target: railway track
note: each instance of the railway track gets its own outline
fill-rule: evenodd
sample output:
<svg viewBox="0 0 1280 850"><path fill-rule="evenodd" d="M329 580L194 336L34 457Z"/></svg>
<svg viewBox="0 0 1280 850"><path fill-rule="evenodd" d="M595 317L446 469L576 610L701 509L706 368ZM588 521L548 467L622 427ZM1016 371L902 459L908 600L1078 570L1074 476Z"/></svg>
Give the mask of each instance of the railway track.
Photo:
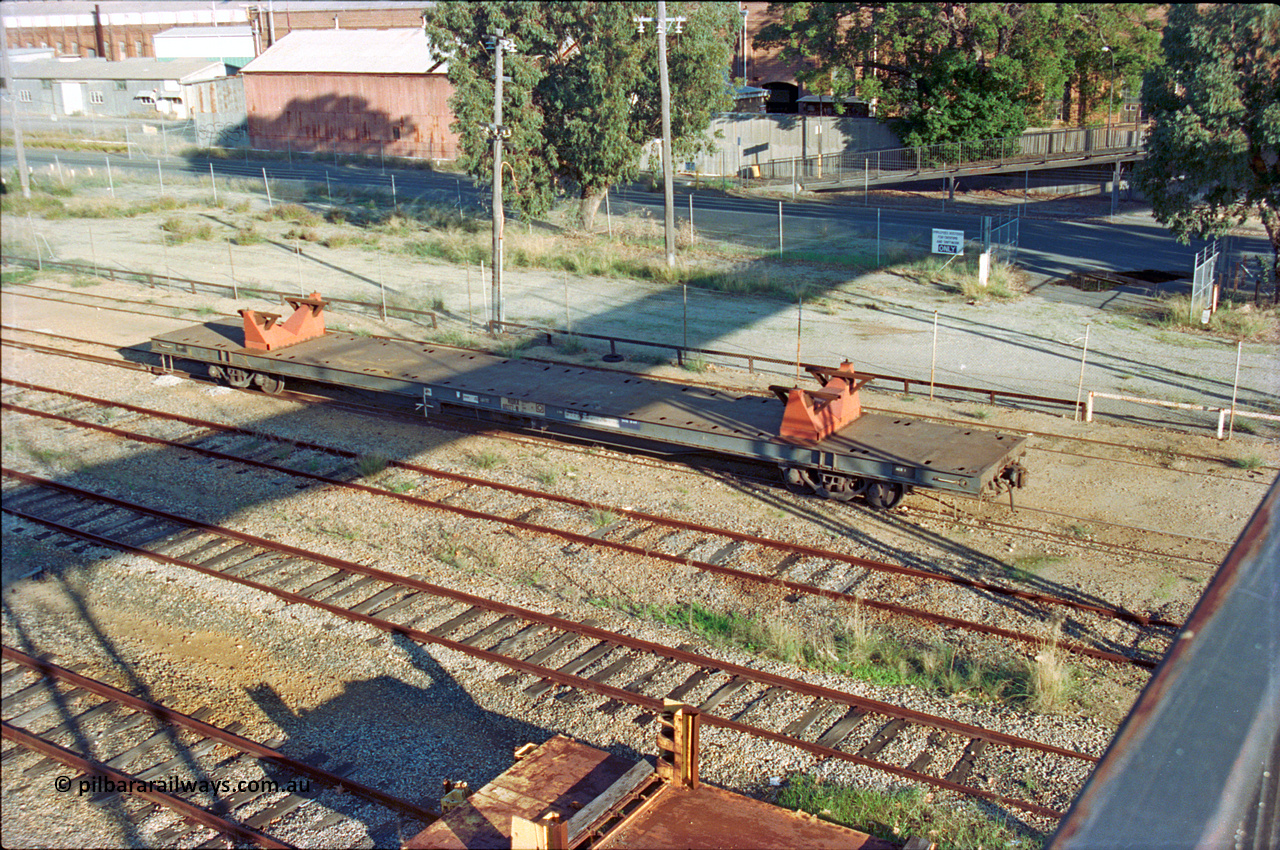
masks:
<svg viewBox="0 0 1280 850"><path fill-rule="evenodd" d="M624 709L647 721L661 709L663 697L700 706L704 724L787 745L823 758L842 760L923 785L976 797L1041 817L1058 818L1097 757L869 699L600 628L591 621L577 622L503 603L228 529L12 470L5 470L4 512L41 528L33 534L56 545L104 547L225 580L418 642L443 647L504 669L500 682L522 689L527 698L595 703L588 707L623 720Z"/></svg>
<svg viewBox="0 0 1280 850"><path fill-rule="evenodd" d="M1084 551L1108 552L1160 561L1169 559L1217 567L1232 541L1182 534L1165 530L1143 528L1021 504L1016 511L1000 503L961 499L946 504L931 493L930 498L941 506L933 509L920 500L901 509L905 513L971 529L995 529L1035 540L1050 539L1060 545ZM618 454L618 461L658 468L694 468L718 474L728 471L735 478L774 488L778 483L776 471L765 476L743 464L725 460L667 461L652 457ZM152 356L145 347L135 347L137 362L108 356L100 356L5 338L3 345L142 371L153 371ZM449 427L531 445L574 450L569 442L496 429L493 425L442 415L433 417L433 424L448 423ZM407 416L402 410L338 401L332 396L287 390L280 397L307 402L337 403L346 408L380 416ZM1180 474L1266 486L1272 467L1260 467L1259 478L1180 470ZM1018 515L1039 515L1078 531L1061 531L1007 521ZM1107 534L1135 534L1143 539L1167 541L1161 548L1148 548L1107 540ZM1140 452L1147 450L1122 444L1088 440L1092 444ZM1221 460L1198 455L1167 453L1174 457L1202 461ZM1113 459L1050 449L1046 450L1096 460ZM193 380L205 380L204 376L174 370L174 374ZM23 331L78 343L85 342L38 331ZM1086 527L1098 530L1083 540L1077 529ZM934 416L935 421L957 424L972 424ZM1155 464L1139 464L1164 471L1168 468ZM1045 438L1078 440L1045 434ZM958 504L966 503L963 514Z"/></svg>
<svg viewBox="0 0 1280 850"><path fill-rule="evenodd" d="M360 491L419 507L457 515L641 558L645 562L688 567L732 581L799 596L813 596L853 604L881 614L1036 646L1043 640L1039 626L1056 613L1063 617L1064 650L1113 663L1153 668L1180 623L1100 603L1046 594L970 577L865 558L836 551L500 483L379 457L378 462L414 477L396 479L396 491L363 482L356 453L314 443L285 440L268 434L4 379L5 397L1 409L123 439L196 454L220 464L235 463L289 475L303 488L313 481ZM898 602L932 585L999 599L1007 626L948 615L949 593L928 594L924 608ZM500 512L486 505L493 500L500 502ZM607 520L592 524L591 515Z"/></svg>
<svg viewBox="0 0 1280 850"><path fill-rule="evenodd" d="M349 776L361 766L352 763L319 768L328 759L319 751L299 760L280 751L284 736L264 744L243 736L239 722L221 728L205 721L212 711L204 707L188 715L116 688L75 671L5 646L3 680L8 695L3 699L3 738L15 745L2 755L6 770L17 768L19 754L25 750L41 757L21 771L28 780L37 780L62 767L69 770L57 778L56 787L124 815L135 832L146 833L153 846L225 846L218 838L265 847L296 846L278 836L280 822L287 822L290 833L320 832L346 819L370 824L370 846L394 842L399 835L415 833L439 817L438 813L355 781ZM175 823L161 812L177 814ZM149 824L153 817L165 823Z"/></svg>

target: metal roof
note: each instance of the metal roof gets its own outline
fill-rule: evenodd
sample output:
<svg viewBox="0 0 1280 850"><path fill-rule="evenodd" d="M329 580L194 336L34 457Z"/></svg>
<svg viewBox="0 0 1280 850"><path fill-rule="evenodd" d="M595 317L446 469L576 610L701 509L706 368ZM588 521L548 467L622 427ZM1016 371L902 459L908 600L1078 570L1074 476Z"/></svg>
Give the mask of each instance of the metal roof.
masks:
<svg viewBox="0 0 1280 850"><path fill-rule="evenodd" d="M29 61L15 65L12 72L15 79L86 80L180 80L211 70L218 76L226 74L223 63L205 58L184 58L170 59L132 58L115 61L95 58L91 59L50 59Z"/></svg>
<svg viewBox="0 0 1280 850"><path fill-rule="evenodd" d="M288 34L242 69L242 73L420 74L447 72L447 64L437 59L421 28L398 28L394 29L352 29L296 30Z"/></svg>
<svg viewBox="0 0 1280 850"><path fill-rule="evenodd" d="M153 35L153 39L204 37L243 38L252 36L252 28L247 25L225 25L221 26L187 26L175 27Z"/></svg>

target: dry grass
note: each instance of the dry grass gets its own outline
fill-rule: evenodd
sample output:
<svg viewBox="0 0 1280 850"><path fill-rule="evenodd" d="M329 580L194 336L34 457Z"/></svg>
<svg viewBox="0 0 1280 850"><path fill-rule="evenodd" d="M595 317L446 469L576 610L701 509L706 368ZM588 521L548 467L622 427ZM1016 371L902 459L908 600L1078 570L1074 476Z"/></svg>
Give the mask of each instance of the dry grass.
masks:
<svg viewBox="0 0 1280 850"><path fill-rule="evenodd" d="M1031 692L1029 696L1029 705L1034 710L1045 713L1054 713L1062 711L1070 701L1072 689L1072 670L1065 660L1061 646L1062 618L1055 618L1050 624L1048 633L1039 646L1037 654L1029 664Z"/></svg>

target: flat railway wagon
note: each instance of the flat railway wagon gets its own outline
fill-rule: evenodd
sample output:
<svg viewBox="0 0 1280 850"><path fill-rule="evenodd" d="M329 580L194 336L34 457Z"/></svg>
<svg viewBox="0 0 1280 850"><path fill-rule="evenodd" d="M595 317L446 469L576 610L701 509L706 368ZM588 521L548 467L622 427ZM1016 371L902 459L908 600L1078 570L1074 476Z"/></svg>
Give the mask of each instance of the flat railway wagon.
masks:
<svg viewBox="0 0 1280 850"><path fill-rule="evenodd" d="M861 495L872 507L893 508L914 487L983 497L1017 489L1026 483L1024 437L861 411L858 392L863 382L847 363L832 369L810 368L822 388L772 387L775 396L743 395L626 373L499 356L435 344L359 336L324 329L324 301L315 292L308 298L285 299L295 310L289 318L242 309L243 322L215 321L153 337L151 347L168 370L176 358L206 364L211 377L241 388L255 385L269 393L279 393L287 380L303 380L412 398L426 416L448 412L625 446L644 444L672 451L696 451L779 466L787 486L845 502Z"/></svg>

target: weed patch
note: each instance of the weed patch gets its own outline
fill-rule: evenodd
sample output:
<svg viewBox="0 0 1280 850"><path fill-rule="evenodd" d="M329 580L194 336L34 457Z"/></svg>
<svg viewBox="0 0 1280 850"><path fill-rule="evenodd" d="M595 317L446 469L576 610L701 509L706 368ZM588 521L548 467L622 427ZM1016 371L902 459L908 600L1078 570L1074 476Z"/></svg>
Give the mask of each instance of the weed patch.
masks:
<svg viewBox="0 0 1280 850"><path fill-rule="evenodd" d="M477 452L472 452L467 454L468 459L472 465L480 469L490 469L495 468L505 463L505 458L498 453L491 450L485 450Z"/></svg>
<svg viewBox="0 0 1280 850"><path fill-rule="evenodd" d="M1018 833L1010 824L994 819L972 802L940 804L934 802L934 795L917 788L882 791L819 781L805 773L790 777L777 802L783 807L804 811L830 821L897 843L909 836L916 836L937 844L945 850L979 848L1028 848L1040 846L1040 841Z"/></svg>

